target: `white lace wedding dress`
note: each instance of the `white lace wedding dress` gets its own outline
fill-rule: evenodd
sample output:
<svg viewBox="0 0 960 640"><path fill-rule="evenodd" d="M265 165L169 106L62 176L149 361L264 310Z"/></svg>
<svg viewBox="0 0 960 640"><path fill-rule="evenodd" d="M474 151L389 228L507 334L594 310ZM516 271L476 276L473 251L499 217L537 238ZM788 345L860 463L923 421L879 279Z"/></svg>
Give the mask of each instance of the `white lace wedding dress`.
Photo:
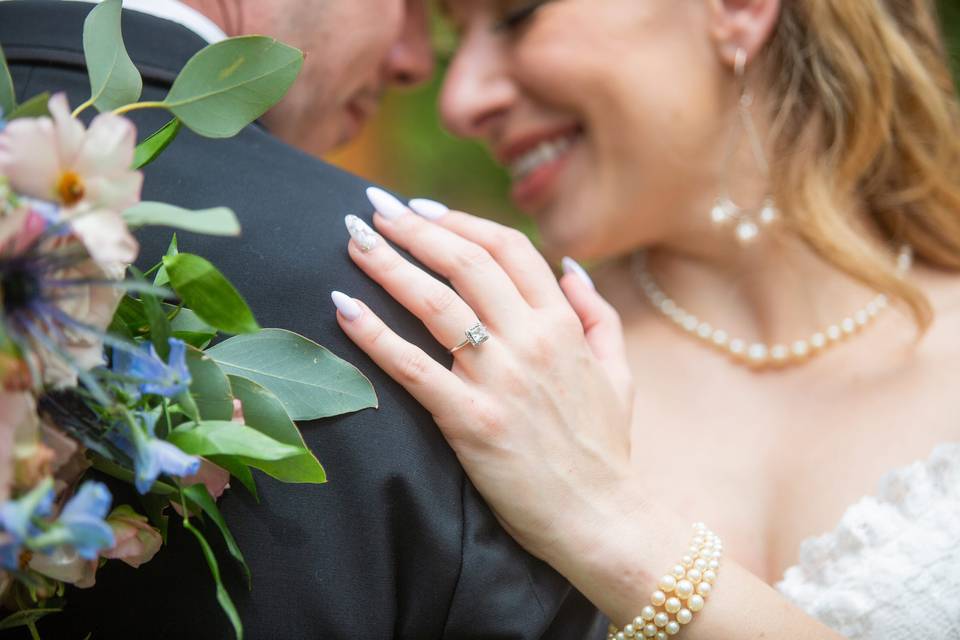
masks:
<svg viewBox="0 0 960 640"><path fill-rule="evenodd" d="M882 480L877 495L863 498L848 509L834 531L806 540L801 546L799 563L787 570L776 588L796 605L846 637L867 640L917 639L922 640L960 640L960 443L939 445L929 458L888 473Z"/></svg>

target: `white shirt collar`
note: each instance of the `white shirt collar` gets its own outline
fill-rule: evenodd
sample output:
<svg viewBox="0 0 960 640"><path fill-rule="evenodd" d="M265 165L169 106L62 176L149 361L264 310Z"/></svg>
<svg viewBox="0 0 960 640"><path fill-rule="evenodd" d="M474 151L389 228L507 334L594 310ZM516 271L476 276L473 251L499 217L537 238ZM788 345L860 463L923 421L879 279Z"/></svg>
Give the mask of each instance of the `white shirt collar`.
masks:
<svg viewBox="0 0 960 640"><path fill-rule="evenodd" d="M123 0L123 8L140 12L177 23L192 31L202 38L209 44L215 43L227 38L226 33L210 19L198 11L178 0ZM97 3L102 0L70 0Z"/></svg>

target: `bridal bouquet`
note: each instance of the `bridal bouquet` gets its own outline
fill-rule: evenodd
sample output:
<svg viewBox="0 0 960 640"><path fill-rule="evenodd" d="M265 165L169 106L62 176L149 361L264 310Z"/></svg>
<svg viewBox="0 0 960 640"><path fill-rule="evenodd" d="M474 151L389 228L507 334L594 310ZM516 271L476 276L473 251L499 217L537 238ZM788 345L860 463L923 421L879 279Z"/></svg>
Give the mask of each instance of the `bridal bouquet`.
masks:
<svg viewBox="0 0 960 640"><path fill-rule="evenodd" d="M197 538L213 576L213 593L241 638L243 625L220 579L218 561L206 540L211 531L223 536L231 557L250 573L215 501L233 479L256 496L254 469L290 483L323 483L326 475L293 423L376 406L372 385L356 369L304 337L278 329L261 329L241 295L208 260L179 248L176 235L157 264L142 273L133 267L139 247L130 230L145 225L164 225L197 233L236 235L241 231L234 213L225 207L193 212L159 202L141 202L142 168L158 156L184 126L208 138L234 135L282 98L300 69L302 53L259 35L229 39L201 50L186 64L163 102L140 102L142 82L123 45L120 28L121 0L106 0L91 11L84 26L84 47L91 84L91 98L71 111L64 94L40 95L17 106L9 73L0 49L0 604L13 613L0 621L0 629L26 625L37 638L36 620L62 609L66 584L93 588L98 567L111 560L137 567L161 553L168 527L179 522ZM121 114L140 108L164 109L173 116L169 123L137 146L135 126ZM129 483L134 504L118 504L108 486L121 487ZM77 116L92 106L101 113L86 127ZM221 332L235 336L218 342Z"/></svg>

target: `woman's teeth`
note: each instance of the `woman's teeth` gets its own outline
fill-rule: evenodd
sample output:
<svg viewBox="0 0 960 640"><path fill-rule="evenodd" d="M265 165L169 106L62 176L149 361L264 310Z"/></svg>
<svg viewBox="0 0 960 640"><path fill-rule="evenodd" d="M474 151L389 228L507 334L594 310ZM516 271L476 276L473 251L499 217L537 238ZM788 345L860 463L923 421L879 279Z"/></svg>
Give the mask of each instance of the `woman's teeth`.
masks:
<svg viewBox="0 0 960 640"><path fill-rule="evenodd" d="M540 167L557 160L569 149L575 139L572 135L567 137L544 141L529 151L520 156L510 164L510 171L514 180L521 180Z"/></svg>

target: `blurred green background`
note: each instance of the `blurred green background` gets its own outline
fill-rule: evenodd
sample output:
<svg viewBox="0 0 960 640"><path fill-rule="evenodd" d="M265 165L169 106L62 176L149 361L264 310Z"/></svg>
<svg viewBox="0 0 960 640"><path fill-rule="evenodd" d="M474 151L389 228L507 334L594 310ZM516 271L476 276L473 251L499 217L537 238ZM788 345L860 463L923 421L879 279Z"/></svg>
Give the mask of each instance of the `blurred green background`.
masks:
<svg viewBox="0 0 960 640"><path fill-rule="evenodd" d="M505 172L493 163L489 155L479 144L456 139L441 127L437 110L437 97L443 74L442 59L431 84L415 91L391 92L377 117L353 145L329 157L331 161L410 197L427 197L439 200L452 207L487 216L532 232L530 220L517 213L508 200L509 179ZM939 0L938 3L955 70L960 81L960 0ZM441 50L450 47L449 35L438 19L436 31Z"/></svg>

